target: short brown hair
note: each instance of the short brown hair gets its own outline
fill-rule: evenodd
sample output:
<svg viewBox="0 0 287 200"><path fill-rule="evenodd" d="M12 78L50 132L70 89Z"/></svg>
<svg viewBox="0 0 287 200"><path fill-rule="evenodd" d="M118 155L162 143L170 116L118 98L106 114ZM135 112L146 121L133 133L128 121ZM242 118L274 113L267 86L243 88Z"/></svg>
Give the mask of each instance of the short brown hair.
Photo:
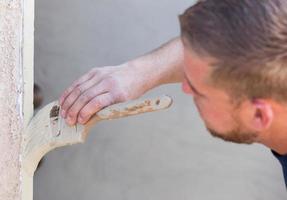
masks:
<svg viewBox="0 0 287 200"><path fill-rule="evenodd" d="M201 56L214 57L218 62L214 67L211 77L212 83L220 87L227 89L233 96L249 98L271 98L285 102L287 101L287 0L203 0L186 10L180 17L182 37L187 39L193 51Z"/></svg>

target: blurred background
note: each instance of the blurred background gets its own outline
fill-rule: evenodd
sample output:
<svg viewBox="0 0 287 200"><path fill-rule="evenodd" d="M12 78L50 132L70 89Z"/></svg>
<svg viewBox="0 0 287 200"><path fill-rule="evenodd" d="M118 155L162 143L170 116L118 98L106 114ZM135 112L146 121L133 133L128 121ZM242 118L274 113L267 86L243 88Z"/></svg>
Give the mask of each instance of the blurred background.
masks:
<svg viewBox="0 0 287 200"><path fill-rule="evenodd" d="M92 130L85 144L61 148L51 152L46 156L42 165L35 175L34 184L34 200L40 200L136 200L188 200L192 199L213 200L241 200L270 199L283 200L287 198L281 167L277 160L273 157L268 149L260 145L251 146L230 144L211 137L204 127L196 111L191 98L182 93L179 85L165 85L150 92L144 96L156 96L162 94L168 94L174 98L174 104L170 110L106 122L99 123ZM168 40L179 35L178 15L196 1L190 0L173 1L161 0L96 0L36 0L35 49L35 82L42 88L44 97L44 105L59 98L60 94L76 79L94 67L120 64L130 59L143 54L157 47Z"/></svg>

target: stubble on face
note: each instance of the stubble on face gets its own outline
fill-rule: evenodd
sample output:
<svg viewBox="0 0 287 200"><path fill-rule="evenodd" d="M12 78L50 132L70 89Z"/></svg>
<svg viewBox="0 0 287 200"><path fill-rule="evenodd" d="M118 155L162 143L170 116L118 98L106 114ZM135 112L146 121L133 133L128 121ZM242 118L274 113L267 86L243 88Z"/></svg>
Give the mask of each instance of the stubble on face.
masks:
<svg viewBox="0 0 287 200"><path fill-rule="evenodd" d="M211 127L208 123L208 122L204 120L200 106L198 106L198 103L195 97L194 100L197 109L199 113L205 124L206 128L210 133L213 137L221 139L227 142L231 142L239 144L252 144L256 142L258 135L258 133L252 132L243 131L241 127L240 123L237 117L236 118L234 113L234 115L232 115L233 120L235 123L235 127L230 131L223 132L219 132L212 128ZM233 104L235 105L234 110L235 108L234 112L236 113L236 111L239 107L239 105L237 104Z"/></svg>
<svg viewBox="0 0 287 200"><path fill-rule="evenodd" d="M194 101L198 111L205 124L206 128L208 131L213 137L221 139L227 142L230 142L238 144L252 144L258 141L258 133L256 132L252 132L243 130L243 127L238 117L237 116L238 111L240 108L241 103L238 101L233 101L229 102L233 105L233 112L231 115L232 120L235 123L233 129L229 131L223 132L219 132L212 128L206 120L205 121L201 110L196 98L194 98Z"/></svg>
<svg viewBox="0 0 287 200"><path fill-rule="evenodd" d="M258 137L258 133L254 132L250 132L244 131L242 130L240 124L237 122L234 129L230 131L222 132L218 132L210 127L208 126L206 126L207 130L210 132L213 137L219 138L225 141L240 144L251 144L255 143Z"/></svg>

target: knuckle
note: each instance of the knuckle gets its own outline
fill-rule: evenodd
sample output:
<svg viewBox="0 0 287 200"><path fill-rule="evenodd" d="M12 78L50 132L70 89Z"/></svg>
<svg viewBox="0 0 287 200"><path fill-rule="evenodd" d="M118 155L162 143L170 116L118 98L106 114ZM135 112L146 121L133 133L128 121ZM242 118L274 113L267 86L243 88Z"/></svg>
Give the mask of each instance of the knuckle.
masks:
<svg viewBox="0 0 287 200"><path fill-rule="evenodd" d="M79 116L84 119L88 119L89 118L95 113L100 110L105 106L105 101L107 101L103 98L98 98L93 100L79 112Z"/></svg>
<svg viewBox="0 0 287 200"><path fill-rule="evenodd" d="M69 98L67 98L64 103L62 107L63 110L66 110L70 107L71 103L71 99Z"/></svg>
<svg viewBox="0 0 287 200"><path fill-rule="evenodd" d="M92 97L92 95L88 92L83 93L80 97L79 100L81 103L85 103L89 101Z"/></svg>
<svg viewBox="0 0 287 200"><path fill-rule="evenodd" d="M103 100L99 99L95 100L92 104L93 108L96 109L101 109L103 106Z"/></svg>
<svg viewBox="0 0 287 200"><path fill-rule="evenodd" d="M78 104L75 105L75 103L69 110L69 114L67 115L74 117L78 115L79 109Z"/></svg>
<svg viewBox="0 0 287 200"><path fill-rule="evenodd" d="M62 107L62 109L66 110L73 104L75 100L79 95L77 91L75 89L66 99Z"/></svg>
<svg viewBox="0 0 287 200"><path fill-rule="evenodd" d="M77 114L76 111L72 110L70 110L68 114L68 115L70 118L74 118Z"/></svg>
<svg viewBox="0 0 287 200"><path fill-rule="evenodd" d="M97 99L91 102L91 104L90 111L94 113L90 113L93 114L98 111L102 109L105 105L104 103L104 99L100 98Z"/></svg>
<svg viewBox="0 0 287 200"><path fill-rule="evenodd" d="M67 109L67 102L64 102L64 103L61 108L62 110L66 111Z"/></svg>
<svg viewBox="0 0 287 200"><path fill-rule="evenodd" d="M80 86L76 86L73 92L75 95L80 95L82 92L82 88Z"/></svg>
<svg viewBox="0 0 287 200"><path fill-rule="evenodd" d="M80 111L79 115L83 120L84 118L84 120L89 118L91 114L91 112L90 114L87 110L83 110L81 111Z"/></svg>
<svg viewBox="0 0 287 200"><path fill-rule="evenodd" d="M89 74L92 76L96 76L94 75L98 76L102 76L103 74L101 70L97 68L92 68L94 69L90 70Z"/></svg>
<svg viewBox="0 0 287 200"><path fill-rule="evenodd" d="M81 80L83 78L78 79L77 81L73 82L70 88L69 89L73 90L80 85Z"/></svg>
<svg viewBox="0 0 287 200"><path fill-rule="evenodd" d="M120 89L122 90L118 90L113 93L114 100L115 98L116 100L117 101L123 102L129 100L128 92L124 90Z"/></svg>
<svg viewBox="0 0 287 200"><path fill-rule="evenodd" d="M69 94L71 90L69 87L68 89L64 91L62 96L65 96Z"/></svg>
<svg viewBox="0 0 287 200"><path fill-rule="evenodd" d="M70 87L64 91L62 95L62 97L66 97L71 93L72 89L72 87Z"/></svg>
<svg viewBox="0 0 287 200"><path fill-rule="evenodd" d="M105 82L106 82L107 87L111 89L116 87L118 85L118 81L113 77L109 76L110 77L107 77Z"/></svg>

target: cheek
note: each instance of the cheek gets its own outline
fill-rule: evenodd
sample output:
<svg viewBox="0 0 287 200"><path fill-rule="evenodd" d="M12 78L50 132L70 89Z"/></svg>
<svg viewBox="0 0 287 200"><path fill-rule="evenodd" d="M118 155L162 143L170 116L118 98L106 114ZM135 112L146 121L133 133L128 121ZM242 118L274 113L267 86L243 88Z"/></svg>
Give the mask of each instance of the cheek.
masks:
<svg viewBox="0 0 287 200"><path fill-rule="evenodd" d="M212 128L220 132L223 132L232 129L234 125L234 121L232 117L231 116L231 112L227 111L229 110L224 110L224 109L217 105L213 105L210 103L206 101L195 100L196 103L201 116L206 125L210 128Z"/></svg>

